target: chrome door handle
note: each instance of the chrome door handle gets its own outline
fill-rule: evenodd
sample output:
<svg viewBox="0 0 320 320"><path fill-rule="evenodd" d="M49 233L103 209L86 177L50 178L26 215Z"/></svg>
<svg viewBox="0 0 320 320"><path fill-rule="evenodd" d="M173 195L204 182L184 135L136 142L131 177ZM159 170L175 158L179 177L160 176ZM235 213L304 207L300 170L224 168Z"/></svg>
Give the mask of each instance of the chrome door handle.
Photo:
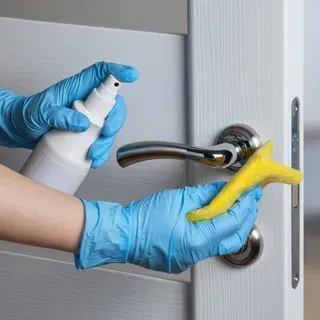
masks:
<svg viewBox="0 0 320 320"><path fill-rule="evenodd" d="M215 146L211 148L199 148L183 144L157 141L144 141L140 142L129 144L122 147L118 150L117 155L118 162L122 168L144 161L158 159L173 159L188 160L208 165L214 167L227 167L233 164L238 158L237 146L230 143L226 143Z"/></svg>
<svg viewBox="0 0 320 320"><path fill-rule="evenodd" d="M216 168L227 168L233 171L237 171L255 151L260 145L260 139L258 135L253 129L246 125L241 124L237 124L228 127L219 134L215 145L211 147L201 148L184 144L158 141L145 141L133 143L125 145L118 149L117 154L117 161L122 168L144 161L159 159L176 159L193 161L204 165Z"/></svg>

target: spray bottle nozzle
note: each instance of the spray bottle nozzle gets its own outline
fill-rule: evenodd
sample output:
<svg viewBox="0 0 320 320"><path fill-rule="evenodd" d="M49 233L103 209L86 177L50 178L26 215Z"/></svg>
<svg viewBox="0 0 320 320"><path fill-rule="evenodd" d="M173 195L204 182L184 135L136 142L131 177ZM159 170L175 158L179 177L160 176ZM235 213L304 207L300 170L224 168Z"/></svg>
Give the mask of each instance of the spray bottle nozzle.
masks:
<svg viewBox="0 0 320 320"><path fill-rule="evenodd" d="M114 76L110 75L101 83L99 87L94 89L90 94L84 103L85 107L89 111L93 114L101 118L105 119L111 110L115 102L115 98L121 86L121 82L117 80Z"/></svg>
<svg viewBox="0 0 320 320"><path fill-rule="evenodd" d="M106 78L106 79L101 85L105 90L109 91L109 90L116 95L119 89L121 84L114 76L110 75Z"/></svg>

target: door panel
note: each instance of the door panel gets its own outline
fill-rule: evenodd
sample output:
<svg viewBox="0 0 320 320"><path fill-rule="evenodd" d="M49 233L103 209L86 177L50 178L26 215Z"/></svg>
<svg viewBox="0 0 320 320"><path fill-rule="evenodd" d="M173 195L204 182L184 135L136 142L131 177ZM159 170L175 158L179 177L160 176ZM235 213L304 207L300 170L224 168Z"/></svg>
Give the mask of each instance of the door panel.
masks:
<svg viewBox="0 0 320 320"><path fill-rule="evenodd" d="M303 53L302 30L303 0L286 1L272 0L233 1L189 0L189 68L192 76L190 80L190 102L191 142L196 145L212 145L217 133L226 126L236 123L245 123L257 131L264 142L270 139L275 141L274 159L291 167L291 104L294 97L298 96L303 106L302 91L303 84L302 77ZM276 320L303 319L303 190L300 186L300 282L295 290L292 286L291 253L291 187L286 185L271 185L265 189L257 225L263 234L264 248L262 256L254 265L241 269L234 268L222 262L220 258L206 260L194 267L192 277L194 312L194 319L245 320ZM201 183L228 178L227 172L194 166L191 169L191 178L193 183ZM302 117L299 130L302 134ZM301 151L303 138L301 134Z"/></svg>
<svg viewBox="0 0 320 320"><path fill-rule="evenodd" d="M0 7L0 12L2 16L15 18L57 22L73 24L97 26L122 29L141 30L155 32L162 32L176 34L186 34L187 24L187 0L116 0L56 0L53 2L50 0L30 0L26 1L16 0L1 0Z"/></svg>
<svg viewBox="0 0 320 320"><path fill-rule="evenodd" d="M186 163L171 161L158 161L123 169L116 163L115 154L118 147L127 143L143 140L164 140L182 142L186 142L185 113L186 109L185 86L185 65L184 54L185 38L181 36L71 25L0 18L0 87L9 89L25 95L36 93L56 82L75 73L97 61L105 60L135 65L139 69L140 79L134 84L121 87L121 94L126 98L128 110L127 121L117 138L112 151L112 159L100 170L92 170L78 191L76 195L89 200L93 199L125 203L164 189L185 186L187 178ZM60 252L9 244L0 241L0 250L11 251L67 261L73 260L71 256ZM25 150L0 148L0 163L18 171L30 153ZM118 266L112 265L123 270L176 279L177 277L149 271L140 268L123 265ZM189 280L188 273L177 279ZM168 85L168 79L172 85Z"/></svg>
<svg viewBox="0 0 320 320"><path fill-rule="evenodd" d="M184 74L185 70L184 52L185 38L178 36L108 29L0 18L0 87L9 89L25 95L33 94L97 61L105 60L135 65L139 69L141 77L137 83L123 86L121 92L126 98L129 115L126 124L117 138L113 151L113 156L107 165L98 170L92 170L76 195L88 199L95 199L125 203L166 188L185 186L187 177L186 164L172 161L165 161L122 169L117 165L114 155L117 148L123 144L146 139L159 139L186 142L185 123L185 110L186 106ZM180 279L178 280L189 281L189 272L179 276L172 276L127 265L113 265L85 272L76 271L72 263L72 255L57 251L0 242L0 280L1 286L0 319L12 320L21 319L64 319L76 320L95 319L186 319L188 312L188 284L158 278ZM19 170L30 152L23 150L0 148L0 162L15 170ZM175 86L167 86L168 80Z"/></svg>
<svg viewBox="0 0 320 320"><path fill-rule="evenodd" d="M0 252L0 281L1 285L0 302L0 318L7 320L29 319L36 320L85 320L89 319L102 320L108 319L121 320L139 320L144 319L167 320L186 320L188 313L188 284L109 270L101 269L82 271L75 271L72 264L45 259L28 257L21 255Z"/></svg>

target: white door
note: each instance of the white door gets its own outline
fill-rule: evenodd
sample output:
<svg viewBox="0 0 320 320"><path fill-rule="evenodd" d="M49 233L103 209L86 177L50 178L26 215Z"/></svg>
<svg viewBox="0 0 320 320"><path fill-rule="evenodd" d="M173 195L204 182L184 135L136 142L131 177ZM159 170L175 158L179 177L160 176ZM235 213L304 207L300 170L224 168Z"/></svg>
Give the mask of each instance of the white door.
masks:
<svg viewBox="0 0 320 320"><path fill-rule="evenodd" d="M134 86L123 88L129 107L128 121L118 138L115 149L124 144L144 140L162 140L186 143L188 134L191 144L198 146L211 146L220 130L235 123L244 123L255 129L264 141L272 138L275 142L275 159L287 165L292 165L292 101L297 96L303 109L302 84L302 28L303 0L189 0L189 34L187 38L181 36L88 27L0 18L0 25L0 85L25 94L33 93L97 60L117 61L134 65L141 71L141 79ZM303 240L302 225L303 189L300 185L299 210L292 210L291 187L282 185L271 185L265 191L257 224L263 236L264 246L261 257L255 264L239 269L226 264L221 258L208 259L194 267L190 283L187 274L180 277L172 277L139 269L119 266L81 272L75 271L69 256L62 253L25 247L4 243L0 243L0 318L8 320L25 319L71 320L98 319L123 319L276 320L303 319ZM148 162L123 170L113 158L102 171L92 172L79 191L79 195L91 199L119 201L124 203L161 189L211 181L227 177L228 172L190 164L190 172L185 162L177 161ZM17 170L28 156L24 151L2 149L0 161ZM299 160L302 168L302 116L300 112L300 141ZM40 46L46 40L47 47Z"/></svg>
<svg viewBox="0 0 320 320"><path fill-rule="evenodd" d="M192 76L190 82L191 136L193 145L210 145L217 134L224 127L234 123L244 123L255 129L264 141L271 139L275 142L274 159L289 166L294 165L292 154L292 144L296 141L292 137L292 102L296 96L300 101L300 109L303 109L303 38L303 0L243 0L236 1L212 0L191 0L189 7L189 68ZM292 209L291 187L286 185L272 185L266 188L257 224L263 236L264 248L261 258L253 265L242 269L231 268L217 259L211 259L197 265L193 270L192 285L194 305L194 319L199 320L209 319L230 320L284 320L303 320L303 191L300 185L300 210ZM192 167L192 183L199 183L224 178L226 172ZM302 112L300 112L300 145L299 158L301 167L303 145L302 132Z"/></svg>

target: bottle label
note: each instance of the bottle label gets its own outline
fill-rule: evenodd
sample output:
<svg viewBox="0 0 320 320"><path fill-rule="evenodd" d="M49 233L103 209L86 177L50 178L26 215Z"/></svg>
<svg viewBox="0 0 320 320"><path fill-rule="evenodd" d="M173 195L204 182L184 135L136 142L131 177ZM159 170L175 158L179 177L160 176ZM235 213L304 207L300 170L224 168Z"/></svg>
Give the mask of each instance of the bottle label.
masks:
<svg viewBox="0 0 320 320"><path fill-rule="evenodd" d="M53 159L52 158L44 157L32 176L31 179L37 182L65 193L72 195L76 192L78 188L84 179L86 175L86 171L75 171L73 166L63 166Z"/></svg>

